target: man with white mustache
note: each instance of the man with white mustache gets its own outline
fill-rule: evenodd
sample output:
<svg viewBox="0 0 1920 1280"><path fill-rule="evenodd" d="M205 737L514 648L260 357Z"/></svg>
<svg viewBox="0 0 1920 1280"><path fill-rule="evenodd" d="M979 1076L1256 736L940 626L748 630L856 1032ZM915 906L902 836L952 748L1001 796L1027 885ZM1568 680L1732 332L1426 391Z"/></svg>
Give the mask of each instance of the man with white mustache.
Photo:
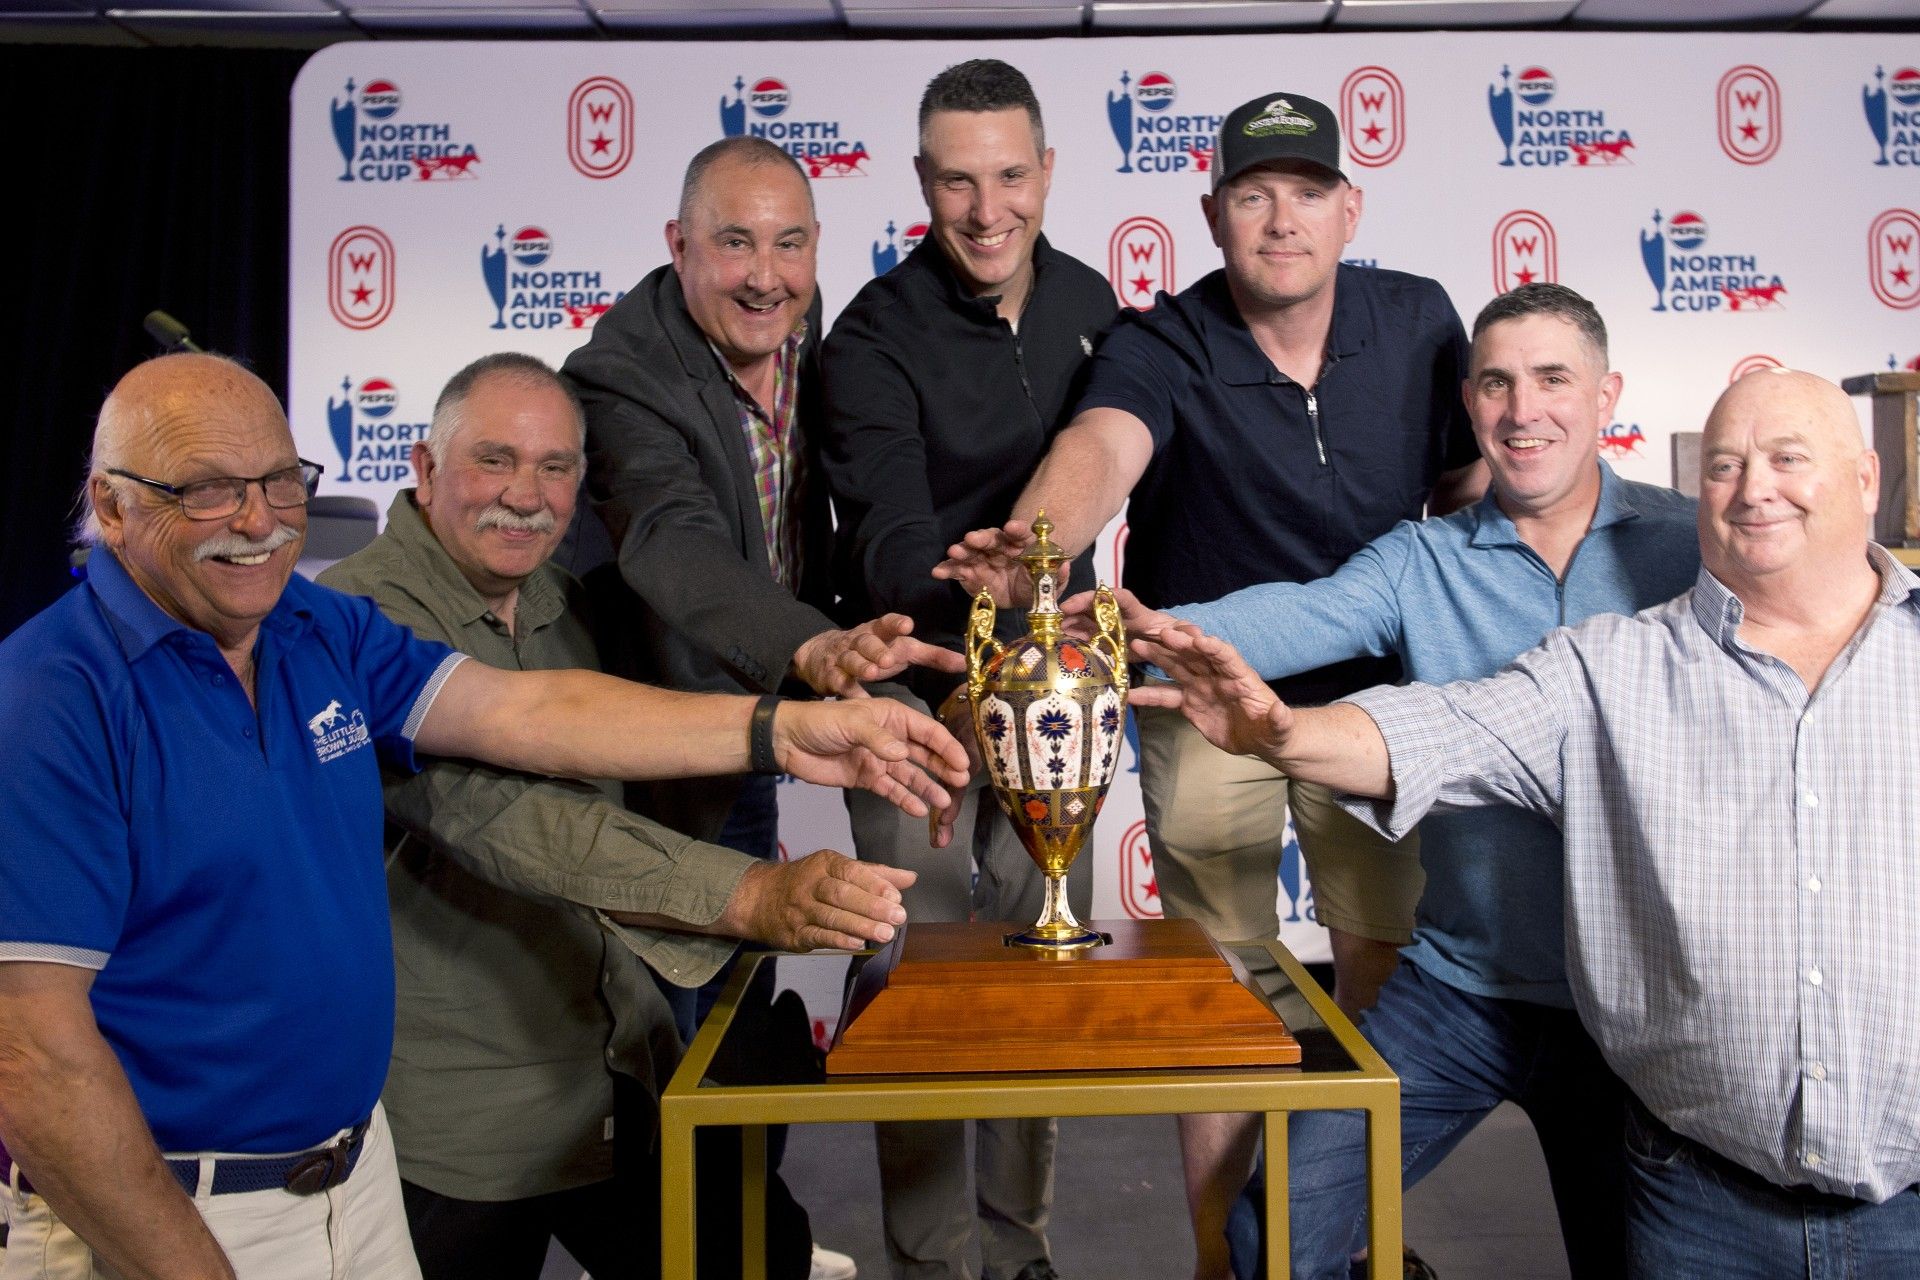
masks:
<svg viewBox="0 0 1920 1280"><path fill-rule="evenodd" d="M894 612L913 618L918 637L960 647L970 603L965 591L929 576L950 542L1003 514L1070 413L1095 341L1117 312L1107 279L1048 243L1040 230L1054 164L1034 90L1021 72L1000 60L979 59L948 67L929 82L919 106L920 150L914 161L929 212L930 233L899 265L862 288L838 319L821 355L827 403L823 460L839 517L840 586L866 617ZM1054 1275L1045 1230L1050 1209L1056 1124L1046 1117L979 1121L971 1190L964 1122L897 1123L877 1126L887 1249L897 1280L961 1280L969 1275L976 1220L986 1280L1047 1280ZM969 789L955 817L954 848L934 848L925 828L847 794L858 855L913 870L920 878L906 896L914 920L1031 920L1041 909L1044 878L987 792L983 775ZM937 708L962 684L958 676L929 670L875 690ZM1093 858L1080 858L1067 879L1075 912L1089 911ZM1023 615L1009 609L1000 617L1003 640L1024 631ZM1092 587L1092 566L1081 564L1073 581Z"/></svg>
<svg viewBox="0 0 1920 1280"><path fill-rule="evenodd" d="M896 923L910 875L819 851L789 863L768 863L687 837L624 810L617 782L546 779L449 759L416 774L387 771L388 884L398 971L396 1039L383 1101L392 1123L410 1229L426 1280L535 1280L552 1238L604 1280L658 1274L658 1216L633 1209L657 1202L658 1150L653 1146L658 1092L679 1056L671 1011L646 968L685 988L699 985L745 937L780 948L859 944ZM396 494L384 530L370 545L321 574L323 584L372 597L389 619L499 668L597 668L590 614L578 582L550 562L576 506L585 431L578 403L551 369L530 355L483 356L454 375L438 398L428 439L412 451L418 486ZM871 895L863 913L826 900L844 885Z"/></svg>
<svg viewBox="0 0 1920 1280"><path fill-rule="evenodd" d="M1496 297L1476 317L1463 400L1491 474L1489 495L1446 518L1401 523L1318 582L1256 584L1212 602L1154 611L1121 592L1128 633L1147 634L1187 621L1235 645L1264 680L1360 655L1396 655L1410 679L1436 684L1491 675L1553 630L1601 613L1633 613L1670 599L1692 583L1699 566L1693 502L1669 489L1621 480L1598 456L1599 433L1614 419L1623 377L1608 370L1606 327L1588 300L1563 285L1536 282ZM1610 1280L1624 1268L1623 1090L1573 1012L1563 944L1560 834L1550 821L1513 808L1430 815L1419 826L1426 881L1410 946L1359 1025L1401 1080L1404 1181L1410 1186L1428 1173L1501 1101L1516 1101L1534 1123L1546 1158L1573 1276ZM1364 1118L1357 1112L1296 1113L1290 1125L1292 1274L1299 1280L1345 1280L1348 1256L1364 1242ZM1255 1272L1257 1183L1234 1217L1235 1266L1243 1277ZM1072 613L1090 608L1084 596L1065 603Z"/></svg>
<svg viewBox="0 0 1920 1280"><path fill-rule="evenodd" d="M198 354L162 356L127 373L100 411L86 489L88 579L0 644L0 831L0 1143L0 1185L12 1234L0 1278L74 1280L96 1275L303 1280L342 1275L397 1280L418 1277L380 1093L394 1033L394 957L381 864L381 765L407 772L433 756L558 778L789 771L826 785L875 786L922 816L966 776L966 754L940 725L885 700L756 704L748 698L670 693L579 670L500 670L394 625L369 602L293 577L319 466L300 459L274 393L233 361ZM879 874L825 886L833 929L802 931L798 945L885 940L902 919L895 886Z"/></svg>

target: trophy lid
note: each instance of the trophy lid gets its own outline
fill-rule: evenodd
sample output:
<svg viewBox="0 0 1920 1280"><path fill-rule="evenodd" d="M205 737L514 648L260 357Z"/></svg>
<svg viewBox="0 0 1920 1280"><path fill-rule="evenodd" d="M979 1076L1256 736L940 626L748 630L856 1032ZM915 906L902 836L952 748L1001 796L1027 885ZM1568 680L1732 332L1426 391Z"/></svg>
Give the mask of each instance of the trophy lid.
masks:
<svg viewBox="0 0 1920 1280"><path fill-rule="evenodd" d="M1051 540L1053 525L1042 509L1036 516L1032 527L1036 540L1020 557L1032 580L1032 607L1027 616L1036 638L1046 641L1058 640L1060 621L1058 598L1063 585L1059 571L1069 558L1063 550Z"/></svg>
<svg viewBox="0 0 1920 1280"><path fill-rule="evenodd" d="M1036 516L1032 528L1036 541L1022 553L1020 558L1036 581L1041 573L1054 573L1069 558L1063 550L1050 539L1054 526L1042 509Z"/></svg>

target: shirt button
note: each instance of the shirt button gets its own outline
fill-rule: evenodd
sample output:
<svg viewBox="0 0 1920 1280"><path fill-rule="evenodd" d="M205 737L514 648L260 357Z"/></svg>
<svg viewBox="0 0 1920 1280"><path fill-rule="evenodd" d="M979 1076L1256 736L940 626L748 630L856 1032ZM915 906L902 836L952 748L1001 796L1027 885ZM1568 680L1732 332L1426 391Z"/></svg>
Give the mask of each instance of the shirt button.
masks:
<svg viewBox="0 0 1920 1280"><path fill-rule="evenodd" d="M1820 877L1816 875L1809 877L1806 883L1806 887L1809 892L1817 894L1821 891L1823 886Z"/></svg>
<svg viewBox="0 0 1920 1280"><path fill-rule="evenodd" d="M1827 1072L1823 1064L1817 1061L1810 1064L1807 1071L1808 1076L1816 1081L1825 1081L1827 1077Z"/></svg>
<svg viewBox="0 0 1920 1280"><path fill-rule="evenodd" d="M225 681L225 675L220 673L215 673L211 678L211 683L216 686L224 685Z"/></svg>
<svg viewBox="0 0 1920 1280"><path fill-rule="evenodd" d="M255 737L254 731L251 727L243 728L243 736L248 739L251 739Z"/></svg>
<svg viewBox="0 0 1920 1280"><path fill-rule="evenodd" d="M1823 981L1823 976L1821 971L1818 967L1814 967L1808 970L1807 979L1810 984L1817 987L1821 985Z"/></svg>
<svg viewBox="0 0 1920 1280"><path fill-rule="evenodd" d="M1818 1153L1808 1152L1805 1158L1806 1163L1809 1167L1816 1168L1820 1167L1824 1163L1822 1158Z"/></svg>
<svg viewBox="0 0 1920 1280"><path fill-rule="evenodd" d="M1804 798L1805 805L1810 808L1817 808L1820 802L1819 797L1815 794L1811 793L1807 793Z"/></svg>
<svg viewBox="0 0 1920 1280"><path fill-rule="evenodd" d="M613 973L609 970L603 973L603 982L611 984L613 981Z"/></svg>

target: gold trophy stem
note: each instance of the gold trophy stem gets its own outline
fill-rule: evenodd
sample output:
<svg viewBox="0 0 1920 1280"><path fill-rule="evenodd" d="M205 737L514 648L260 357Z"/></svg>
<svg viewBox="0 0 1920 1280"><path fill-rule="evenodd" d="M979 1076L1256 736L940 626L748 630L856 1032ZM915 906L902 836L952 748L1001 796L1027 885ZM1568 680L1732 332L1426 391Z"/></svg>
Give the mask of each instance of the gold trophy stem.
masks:
<svg viewBox="0 0 1920 1280"><path fill-rule="evenodd" d="M1048 872L1044 876L1045 898L1041 918L1031 928L1006 935L1007 944L1063 953L1077 951L1101 945L1109 939L1104 935L1079 923L1072 911L1067 897L1064 869L1058 873Z"/></svg>

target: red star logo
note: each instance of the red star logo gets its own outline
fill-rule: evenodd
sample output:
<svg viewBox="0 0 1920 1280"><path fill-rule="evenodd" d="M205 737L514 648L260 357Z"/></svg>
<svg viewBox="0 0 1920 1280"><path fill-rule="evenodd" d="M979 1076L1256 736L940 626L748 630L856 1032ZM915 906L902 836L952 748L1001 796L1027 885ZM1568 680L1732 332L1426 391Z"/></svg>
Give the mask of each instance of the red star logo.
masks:
<svg viewBox="0 0 1920 1280"><path fill-rule="evenodd" d="M1143 273L1129 281L1135 293L1151 295L1152 290L1153 278Z"/></svg>
<svg viewBox="0 0 1920 1280"><path fill-rule="evenodd" d="M1151 897L1158 897L1157 884L1157 879L1148 879L1143 886L1144 895Z"/></svg>
<svg viewBox="0 0 1920 1280"><path fill-rule="evenodd" d="M369 302L373 292L370 288L363 284L356 287L352 292L354 306L365 306Z"/></svg>
<svg viewBox="0 0 1920 1280"><path fill-rule="evenodd" d="M1516 273L1516 280L1521 284L1529 284L1535 281L1536 275L1530 268L1523 268Z"/></svg>
<svg viewBox="0 0 1920 1280"><path fill-rule="evenodd" d="M590 140L593 154L598 155L605 153L610 146L611 139L602 133Z"/></svg>
<svg viewBox="0 0 1920 1280"><path fill-rule="evenodd" d="M1380 143L1384 131L1378 123L1369 125L1362 131L1369 143Z"/></svg>
<svg viewBox="0 0 1920 1280"><path fill-rule="evenodd" d="M1743 124L1739 130L1744 141L1757 142L1760 131L1757 123L1750 121Z"/></svg>
<svg viewBox="0 0 1920 1280"><path fill-rule="evenodd" d="M1909 267L1902 265L1893 269L1890 273L1893 279L1902 286L1908 285L1912 278L1912 272Z"/></svg>

